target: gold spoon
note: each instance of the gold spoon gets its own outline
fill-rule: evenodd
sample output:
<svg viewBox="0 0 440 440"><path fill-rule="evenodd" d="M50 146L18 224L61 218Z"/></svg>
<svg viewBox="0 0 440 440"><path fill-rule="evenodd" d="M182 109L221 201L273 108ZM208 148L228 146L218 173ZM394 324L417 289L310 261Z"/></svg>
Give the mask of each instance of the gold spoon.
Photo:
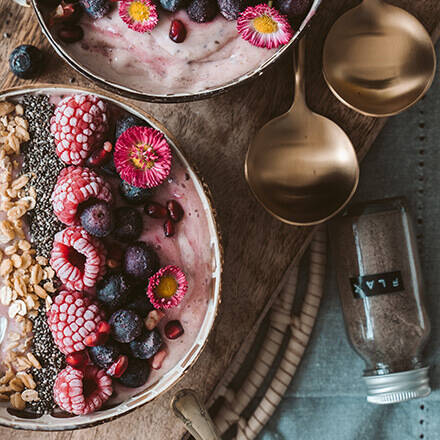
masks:
<svg viewBox="0 0 440 440"><path fill-rule="evenodd" d="M290 224L303 226L321 223L337 214L351 199L357 187L359 176L359 167L356 154L349 139L343 130L330 120L313 112L307 107L305 94L304 75L305 41L304 37L299 43L297 62L295 64L295 98L294 103L288 112L267 123L257 134L249 147L245 161L245 174L248 184L258 200L268 212L280 220Z"/></svg>
<svg viewBox="0 0 440 440"><path fill-rule="evenodd" d="M332 91L344 104L365 115L381 117L399 113L418 101L430 87L435 74L436 60L433 44L429 34L420 22L405 10L385 3L381 0L364 0L360 5L350 10L340 17L332 27L326 39L323 54L323 71L326 82Z"/></svg>

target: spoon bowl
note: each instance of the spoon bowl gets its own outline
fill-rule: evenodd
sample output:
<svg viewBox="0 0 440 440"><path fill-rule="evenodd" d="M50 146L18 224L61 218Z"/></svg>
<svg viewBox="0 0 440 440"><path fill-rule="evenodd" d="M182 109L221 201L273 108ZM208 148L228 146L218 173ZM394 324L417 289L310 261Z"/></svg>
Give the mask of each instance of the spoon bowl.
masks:
<svg viewBox="0 0 440 440"><path fill-rule="evenodd" d="M248 150L245 162L245 176L254 195L267 211L280 220L290 224L303 226L321 223L336 215L349 201L356 190L359 178L359 168L356 154L349 139L343 130L330 120L309 110L305 102L303 72L305 43L302 39L299 46L297 63L295 69L296 83L294 104L288 112L269 122L258 132Z"/></svg>
<svg viewBox="0 0 440 440"><path fill-rule="evenodd" d="M362 114L379 117L397 114L411 106L421 98L429 88L434 77L436 65L435 51L430 36L422 24L413 16L403 9L385 3L381 0L364 0L360 5L350 10L340 17L332 27L325 41L323 53L323 69L324 77L329 87L340 101Z"/></svg>

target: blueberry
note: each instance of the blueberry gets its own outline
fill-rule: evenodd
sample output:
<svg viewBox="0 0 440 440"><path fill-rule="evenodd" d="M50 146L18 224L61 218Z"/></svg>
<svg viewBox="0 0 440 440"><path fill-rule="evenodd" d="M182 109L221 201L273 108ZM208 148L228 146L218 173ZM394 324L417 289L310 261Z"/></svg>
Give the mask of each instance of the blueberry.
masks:
<svg viewBox="0 0 440 440"><path fill-rule="evenodd" d="M87 204L81 211L80 218L81 224L85 230L95 237L104 237L110 234L114 227L114 215L108 203L101 201L97 201Z"/></svg>
<svg viewBox="0 0 440 440"><path fill-rule="evenodd" d="M122 180L119 186L119 190L121 195L127 202L132 204L137 205L145 203L150 200L153 192L152 189L146 188L139 188L131 185L125 181Z"/></svg>
<svg viewBox="0 0 440 440"><path fill-rule="evenodd" d="M236 20L241 12L245 9L249 2L245 0L217 0L220 11L224 18L228 20Z"/></svg>
<svg viewBox="0 0 440 440"><path fill-rule="evenodd" d="M307 13L310 7L310 0L275 0L275 7L283 14L287 15L289 19L301 17Z"/></svg>
<svg viewBox="0 0 440 440"><path fill-rule="evenodd" d="M128 361L128 367L124 373L118 380L121 384L127 387L134 388L140 387L146 383L148 379L150 371L150 367L148 361L132 358Z"/></svg>
<svg viewBox="0 0 440 440"><path fill-rule="evenodd" d="M107 0L80 0L80 4L84 7L85 11L94 19L100 19L109 12L110 8L110 2Z"/></svg>
<svg viewBox="0 0 440 440"><path fill-rule="evenodd" d="M153 307L147 296L144 291L143 296L133 296L133 294L131 298L125 306L126 309L135 311L137 313L144 319L150 311L153 310Z"/></svg>
<svg viewBox="0 0 440 440"><path fill-rule="evenodd" d="M105 305L110 310L114 310L120 307L129 300L130 286L125 276L121 273L110 273L103 278L97 285L96 291L97 299Z"/></svg>
<svg viewBox="0 0 440 440"><path fill-rule="evenodd" d="M91 359L94 364L100 367L105 369L109 368L111 364L117 360L120 355L120 351L118 345L113 342L109 342L104 345L93 347L89 347L88 350Z"/></svg>
<svg viewBox="0 0 440 440"><path fill-rule="evenodd" d="M149 126L149 124L137 117L133 115L130 114L121 118L116 121L115 132L115 138L118 139L127 129L132 127L135 126Z"/></svg>
<svg viewBox="0 0 440 440"><path fill-rule="evenodd" d="M208 22L214 19L218 12L218 6L216 0L192 0L189 4L186 11L191 20L199 23Z"/></svg>
<svg viewBox="0 0 440 440"><path fill-rule="evenodd" d="M133 356L140 359L149 359L153 357L159 350L162 344L162 339L160 333L156 328L151 331L145 331L141 336L137 338L129 344Z"/></svg>
<svg viewBox="0 0 440 440"><path fill-rule="evenodd" d="M127 343L132 341L141 335L143 326L142 320L138 314L131 310L124 309L120 309L112 314L110 318L109 323L111 327L111 333L114 339L119 342L123 343Z"/></svg>
<svg viewBox="0 0 440 440"><path fill-rule="evenodd" d="M159 258L154 250L148 245L142 241L138 241L128 246L123 257L123 269L130 279L137 283L147 284L148 278L158 271L160 264Z"/></svg>
<svg viewBox="0 0 440 440"><path fill-rule="evenodd" d="M34 78L41 70L43 65L44 57L43 52L35 46L29 45L20 45L13 50L9 58L10 70L18 77L25 79Z"/></svg>
<svg viewBox="0 0 440 440"><path fill-rule="evenodd" d="M118 240L122 242L131 242L139 238L142 232L143 228L143 222L141 214L134 208L130 207L118 207L114 212L115 222L115 226L113 236Z"/></svg>
<svg viewBox="0 0 440 440"><path fill-rule="evenodd" d="M174 12L185 7L188 3L188 0L160 0L160 4L162 7L164 9L171 12Z"/></svg>

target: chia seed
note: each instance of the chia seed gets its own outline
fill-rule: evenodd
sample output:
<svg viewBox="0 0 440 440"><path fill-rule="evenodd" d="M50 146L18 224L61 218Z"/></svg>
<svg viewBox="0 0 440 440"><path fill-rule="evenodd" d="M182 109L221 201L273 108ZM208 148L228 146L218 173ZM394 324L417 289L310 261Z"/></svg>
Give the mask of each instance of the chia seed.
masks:
<svg viewBox="0 0 440 440"><path fill-rule="evenodd" d="M64 356L59 350L55 344L47 322L45 309L42 304L38 311L38 315L32 319L33 327L32 352L39 361L42 367L41 369L31 368L29 371L32 375L37 385L36 390L39 395L40 400L32 402L28 402L28 408L38 414L50 413L56 406L53 397L53 388L55 380L58 374L65 366Z"/></svg>
<svg viewBox="0 0 440 440"><path fill-rule="evenodd" d="M50 120L54 112L54 106L50 103L48 95L25 95L22 102L24 109L24 115L29 124L30 141L24 147L22 151L23 162L22 167L22 172L31 174L29 185L35 188L37 196L37 202L34 210L30 211L29 216L30 235L33 246L39 255L49 258L55 233L61 230L63 226L56 217L53 212L51 201L51 195L59 174L65 166L55 153L55 148L53 137L50 132Z"/></svg>

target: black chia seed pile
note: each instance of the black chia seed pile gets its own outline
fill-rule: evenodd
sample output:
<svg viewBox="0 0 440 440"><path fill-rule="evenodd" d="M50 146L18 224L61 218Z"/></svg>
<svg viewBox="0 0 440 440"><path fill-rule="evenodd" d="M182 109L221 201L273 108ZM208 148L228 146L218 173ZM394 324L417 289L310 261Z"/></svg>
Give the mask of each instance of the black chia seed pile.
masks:
<svg viewBox="0 0 440 440"><path fill-rule="evenodd" d="M36 389L39 395L40 400L32 402L28 402L28 408L38 414L50 413L56 406L53 397L53 387L57 375L65 366L64 356L59 350L55 344L50 330L47 321L45 309L41 304L37 316L32 319L33 327L32 352L38 359L42 367L41 369L31 368L29 371L32 375L37 385Z"/></svg>
<svg viewBox="0 0 440 440"><path fill-rule="evenodd" d="M29 221L31 241L38 254L49 259L54 234L63 229L63 226L55 216L52 209L51 198L52 191L58 176L64 165L54 152L55 145L50 130L50 120L54 112L54 106L50 103L48 95L25 95L22 102L24 109L24 115L29 124L30 140L22 151L23 162L22 173L31 173L29 185L35 188L37 196L36 208L29 213Z"/></svg>

